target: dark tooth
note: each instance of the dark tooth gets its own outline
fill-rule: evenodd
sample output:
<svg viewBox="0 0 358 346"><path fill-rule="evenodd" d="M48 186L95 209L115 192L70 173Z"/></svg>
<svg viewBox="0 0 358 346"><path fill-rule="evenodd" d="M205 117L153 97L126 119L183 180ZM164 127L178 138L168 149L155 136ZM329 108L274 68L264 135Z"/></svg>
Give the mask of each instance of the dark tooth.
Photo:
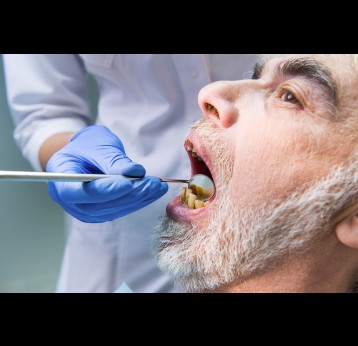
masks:
<svg viewBox="0 0 358 346"><path fill-rule="evenodd" d="M180 198L180 202L181 204L185 204L186 190L187 188L186 187L182 187Z"/></svg>
<svg viewBox="0 0 358 346"><path fill-rule="evenodd" d="M184 144L184 146L187 151L191 151L193 150L193 146L191 142L187 140Z"/></svg>

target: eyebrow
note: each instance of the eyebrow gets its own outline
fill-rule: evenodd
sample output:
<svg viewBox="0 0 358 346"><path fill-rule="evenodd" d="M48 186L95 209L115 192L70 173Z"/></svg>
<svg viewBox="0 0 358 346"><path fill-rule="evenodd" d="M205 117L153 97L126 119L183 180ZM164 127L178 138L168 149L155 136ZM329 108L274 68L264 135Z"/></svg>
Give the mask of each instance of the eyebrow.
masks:
<svg viewBox="0 0 358 346"><path fill-rule="evenodd" d="M324 88L331 102L328 102L336 109L338 105L338 90L337 85L330 71L326 67L326 66L314 59L309 57L300 57L298 58L291 58L284 61L279 64L275 67L275 72L280 75L287 76L295 76L304 77L312 80ZM261 74L264 67L264 63L256 63L254 67L254 71L252 79L257 79L261 78Z"/></svg>

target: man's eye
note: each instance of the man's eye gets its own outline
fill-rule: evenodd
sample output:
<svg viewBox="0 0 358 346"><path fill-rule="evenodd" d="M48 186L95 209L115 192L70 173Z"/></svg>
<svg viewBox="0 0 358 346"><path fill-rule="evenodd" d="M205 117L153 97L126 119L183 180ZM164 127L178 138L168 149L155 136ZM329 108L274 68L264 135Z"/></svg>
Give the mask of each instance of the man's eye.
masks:
<svg viewBox="0 0 358 346"><path fill-rule="evenodd" d="M294 94L287 90L285 92L284 90L283 97L282 95L284 101L289 102L295 104L300 104L300 103Z"/></svg>

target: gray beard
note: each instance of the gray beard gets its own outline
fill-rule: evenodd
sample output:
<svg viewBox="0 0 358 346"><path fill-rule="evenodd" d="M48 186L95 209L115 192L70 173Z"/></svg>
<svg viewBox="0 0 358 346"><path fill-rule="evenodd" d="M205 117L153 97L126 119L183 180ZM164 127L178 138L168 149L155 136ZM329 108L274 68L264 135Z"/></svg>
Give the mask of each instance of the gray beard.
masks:
<svg viewBox="0 0 358 346"><path fill-rule="evenodd" d="M276 267L289 257L307 252L311 248L315 238L329 234L333 228L331 224L332 217L348 204L358 193L358 154L346 165L334 168L328 177L319 181L307 189L300 192L296 192L284 201L261 206L259 210L246 209L242 210L237 210L230 200L215 201L216 207L215 211L208 212L208 226L204 229L194 223L190 225L177 222L164 215L160 220L153 233L153 244L152 253L156 257L159 267L170 274L174 281L179 284L188 292L214 291L240 283L263 272Z"/></svg>

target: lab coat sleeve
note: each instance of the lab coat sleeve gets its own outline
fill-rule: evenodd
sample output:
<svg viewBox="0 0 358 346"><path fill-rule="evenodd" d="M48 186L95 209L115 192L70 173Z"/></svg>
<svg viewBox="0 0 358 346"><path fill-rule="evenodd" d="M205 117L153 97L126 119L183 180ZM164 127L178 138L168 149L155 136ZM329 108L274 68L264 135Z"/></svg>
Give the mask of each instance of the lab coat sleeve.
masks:
<svg viewBox="0 0 358 346"><path fill-rule="evenodd" d="M39 150L44 141L54 134L62 132L74 132L90 124L91 118L86 92L86 71L78 55L62 54L50 54L46 55L36 54L4 54L3 59L8 103L15 127L14 138L22 153L36 171L42 171L39 159Z"/></svg>

